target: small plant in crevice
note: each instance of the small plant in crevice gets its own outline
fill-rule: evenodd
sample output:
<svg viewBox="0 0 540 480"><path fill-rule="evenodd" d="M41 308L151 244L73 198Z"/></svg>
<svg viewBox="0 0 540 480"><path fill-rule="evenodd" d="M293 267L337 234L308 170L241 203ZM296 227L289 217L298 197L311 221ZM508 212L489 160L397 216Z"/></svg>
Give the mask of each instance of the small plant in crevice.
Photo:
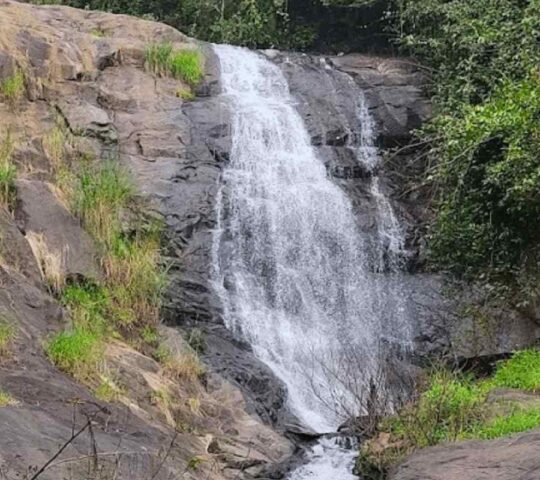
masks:
<svg viewBox="0 0 540 480"><path fill-rule="evenodd" d="M189 469L195 471L201 466L204 461L204 459L198 456L193 456L188 460L187 467Z"/></svg>
<svg viewBox="0 0 540 480"><path fill-rule="evenodd" d="M1 389L0 390L0 408L2 408L10 406L16 406L18 403L9 393Z"/></svg>
<svg viewBox="0 0 540 480"><path fill-rule="evenodd" d="M0 361L9 357L11 353L12 344L15 339L16 335L15 329L13 325L5 319L0 316Z"/></svg>
<svg viewBox="0 0 540 480"><path fill-rule="evenodd" d="M179 89L175 92L175 96L185 101L191 101L195 100L196 96L195 95L191 90L183 89Z"/></svg>
<svg viewBox="0 0 540 480"><path fill-rule="evenodd" d="M194 328L189 331L186 339L190 347L198 354L203 354L206 350L207 346L204 332L199 328Z"/></svg>
<svg viewBox="0 0 540 480"><path fill-rule="evenodd" d="M108 372L104 372L99 375L99 384L94 391L94 395L100 400L108 402L114 402L118 401L124 392L122 388L117 384Z"/></svg>
<svg viewBox="0 0 540 480"><path fill-rule="evenodd" d="M13 162L12 156L14 148L14 143L10 133L8 130L0 144L0 204L9 210L10 210L14 207L15 199L15 182L17 174L16 168Z"/></svg>
<svg viewBox="0 0 540 480"><path fill-rule="evenodd" d="M161 364L166 374L172 378L185 380L189 382L195 382L199 380L204 376L205 370L197 355L193 352L187 351L180 353L172 353L166 346L160 345L155 352L155 357Z"/></svg>
<svg viewBox="0 0 540 480"><path fill-rule="evenodd" d="M24 74L21 69L17 69L12 75L0 81L0 93L6 102L7 102L13 106L23 98L25 91L25 79Z"/></svg>

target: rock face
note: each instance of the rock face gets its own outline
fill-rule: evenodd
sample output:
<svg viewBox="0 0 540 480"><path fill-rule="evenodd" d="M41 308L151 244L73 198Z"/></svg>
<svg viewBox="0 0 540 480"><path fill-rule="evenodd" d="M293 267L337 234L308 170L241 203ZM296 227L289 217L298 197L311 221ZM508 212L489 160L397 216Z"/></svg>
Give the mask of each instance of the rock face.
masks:
<svg viewBox="0 0 540 480"><path fill-rule="evenodd" d="M0 409L0 469L10 480L44 464L71 435L91 417L93 431L77 438L57 464L40 478L63 478L89 467L68 459L88 459L96 443L117 478L162 479L185 474L186 478L274 478L274 466L294 451L290 442L264 425L263 421L285 429L294 422L285 409L286 390L242 342L224 328L220 303L212 287L211 249L216 220L215 204L222 167L228 160L231 146L229 113L219 97L219 63L209 46L199 44L167 26L134 18L54 6L42 7L0 0L0 80L20 69L25 72L25 97L15 106L0 100L0 125L10 129L15 145L14 157L21 173L17 186L18 202L14 219L0 208L0 240L9 250L0 247L0 316L18 327L13 356L0 365L0 386L12 395L17 404ZM162 220L166 227L165 254L170 280L162 315L169 325L203 329L208 347L203 358L212 368L204 394L204 406L209 412L196 431L183 431L176 438L167 416L146 393L148 388L160 389L164 381L157 363L125 345L113 345L107 353L108 359L135 394L116 405L96 400L92 392L56 370L44 356L42 343L65 324L67 312L50 296L28 242L30 232L41 235L49 250L67 252L62 265L67 278L96 278L99 274L94 245L49 186L55 159L44 149L44 138L59 121L86 147L87 155L102 160L117 158L131 173L139 193L148 206L147 215ZM377 142L382 149L406 143L412 130L430 117L430 107L421 90L422 74L408 62L357 55L327 58L274 52L264 52L284 70L314 143L332 178L350 195L360 227L368 234L374 234L374 206L366 185L369 175L346 146L358 135L355 88L362 88L380 133ZM478 329L485 325L474 314L456 315L458 302L442 295L444 280L426 273L407 276L418 312L417 352L423 357L448 353L464 358L504 353L537 339L539 328L518 314L512 317L514 337L509 339L507 324L499 321L489 336ZM168 41L178 48L201 48L206 60L206 74L193 102L183 101L179 92L188 87L177 80L158 78L145 70L145 49L149 43ZM407 156L397 156L398 164L382 168L381 177L395 209L407 227L412 273L422 264L421 224L428 216L423 195L406 193L397 173L423 170ZM178 398L189 398L189 393L179 390Z"/></svg>
<svg viewBox="0 0 540 480"><path fill-rule="evenodd" d="M293 452L292 444L263 424L252 408L247 407L237 386L210 372L204 386L171 381L157 362L121 342L109 343L105 356L110 373L125 389L116 403L96 399L94 392L56 369L44 355L43 344L69 322L68 314L52 296L40 273L39 253L29 245L32 238L38 238L44 251L58 254L64 275L71 281L98 279L97 248L51 186L56 156L45 146L47 137L61 121L91 161L117 159L130 171L142 200L148 205L148 215L165 221L169 240L166 248L173 271L172 287L179 293L170 297L169 317L196 316L209 303L199 289L209 289L198 277L209 268L206 262L220 160L200 137L207 132L195 128L183 110L185 104L177 92L188 87L179 81L156 77L144 69L145 49L150 42L172 41L176 48L199 47L194 41L167 26L128 17L53 6L39 7L8 0L0 0L0 81L21 69L25 76L24 98L12 105L0 97L0 142L9 129L19 174L16 186L17 202L14 218L0 207L0 322L12 324L17 332L8 356L0 359L0 391L10 393L9 406L0 406L0 472L9 480L37 472L79 428L83 430L39 478L86 478L90 470L98 478L162 479L169 478L251 478L264 475ZM175 433L170 411L183 412L192 427ZM178 331L166 331L172 343L189 351ZM201 88L212 87L212 57L208 55L208 79ZM175 392L171 399L157 394L162 391Z"/></svg>
<svg viewBox="0 0 540 480"><path fill-rule="evenodd" d="M540 460L538 453L540 446L540 430L535 430L508 438L486 442L480 441L470 441L444 445L423 450L413 455L389 475L391 480L454 480L458 479L477 480L491 479L504 480L513 480L517 479L534 480L540 478Z"/></svg>

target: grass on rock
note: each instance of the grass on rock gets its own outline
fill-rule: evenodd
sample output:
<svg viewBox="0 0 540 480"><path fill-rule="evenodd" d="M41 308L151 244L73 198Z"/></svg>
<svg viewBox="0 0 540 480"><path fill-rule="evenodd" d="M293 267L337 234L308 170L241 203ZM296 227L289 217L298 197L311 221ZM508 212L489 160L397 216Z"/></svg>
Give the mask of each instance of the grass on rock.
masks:
<svg viewBox="0 0 540 480"><path fill-rule="evenodd" d="M1 389L0 390L0 408L17 405L17 401L8 393Z"/></svg>
<svg viewBox="0 0 540 480"><path fill-rule="evenodd" d="M64 284L55 293L70 313L72 324L71 329L60 333L45 346L48 356L58 367L79 379L93 385L102 397L112 397L111 383L98 378L98 359L107 341L113 338L122 338L139 344L158 323L161 296L165 275L159 263L161 227L153 222L144 221L133 198L133 188L131 179L127 172L114 161L97 161L83 156L78 161L68 164L67 155L60 139L65 137L61 128L55 128L43 144L55 167L58 187L66 203L81 222L86 231L94 238L99 250L104 274L102 280L96 283L88 282L68 285Z"/></svg>
<svg viewBox="0 0 540 480"><path fill-rule="evenodd" d="M57 335L47 344L45 349L47 355L58 368L81 381L89 381L96 373L102 358L103 346L98 336L93 332L80 328L75 328L74 330L61 332Z"/></svg>
<svg viewBox="0 0 540 480"><path fill-rule="evenodd" d="M192 49L175 50L169 42L149 45L146 50L146 67L157 75L164 76L170 76L174 78L182 80L191 86L195 86L202 80L204 73L202 56L198 50Z"/></svg>
<svg viewBox="0 0 540 480"><path fill-rule="evenodd" d="M23 73L21 70L17 70L13 75L6 78L0 82L0 92L4 99L9 103L13 105L14 104L21 100L24 95L25 89L25 78Z"/></svg>
<svg viewBox="0 0 540 480"><path fill-rule="evenodd" d="M376 438L363 444L359 461L360 468L367 466L383 472L414 450L438 444L443 442L477 438L484 439L493 439L529 430L540 426L540 408L536 406L525 406L514 403L510 411L498 408L489 398L489 392L495 388L519 389L537 393L540 389L540 351L535 349L516 352L511 359L499 362L493 375L486 380L476 380L471 376L451 372L447 370L438 370L431 375L423 391L415 401L405 406L394 415L383 420L379 426L379 431L389 435L388 443L391 447L382 449L378 447Z"/></svg>
<svg viewBox="0 0 540 480"><path fill-rule="evenodd" d="M14 145L10 132L7 132L0 144L0 205L9 210L13 208L15 200L15 182L17 174L16 168L13 162L12 157Z"/></svg>
<svg viewBox="0 0 540 480"><path fill-rule="evenodd" d="M9 357L11 352L11 347L16 335L15 328L9 323L5 319L0 318L0 360Z"/></svg>

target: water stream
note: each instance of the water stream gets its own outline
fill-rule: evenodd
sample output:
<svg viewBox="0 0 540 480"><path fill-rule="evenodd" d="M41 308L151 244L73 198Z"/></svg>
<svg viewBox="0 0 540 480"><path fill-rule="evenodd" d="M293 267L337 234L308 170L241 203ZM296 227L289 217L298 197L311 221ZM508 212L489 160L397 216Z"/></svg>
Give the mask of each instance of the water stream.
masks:
<svg viewBox="0 0 540 480"><path fill-rule="evenodd" d="M388 338L407 343L410 335L397 276L380 274L393 270L403 248L403 233L375 173L378 157L373 142L373 124L360 91L351 91L357 96L360 141L349 147L357 150L358 160L374 172L370 187L379 218L376 246L358 229L351 203L345 192L330 179L323 163L317 155L280 67L257 53L236 47L219 45L214 47L221 64L222 100L228 104L232 113L232 148L229 163L224 171L218 201L219 224L214 237L214 282L224 307L224 317L227 327L250 343L256 356L270 367L288 388L288 407L306 427L318 433L334 432L344 420L361 412L371 380L382 376L378 360L381 338ZM349 479L355 451L342 449L331 438L325 438L311 451L309 463L292 474L293 479Z"/></svg>

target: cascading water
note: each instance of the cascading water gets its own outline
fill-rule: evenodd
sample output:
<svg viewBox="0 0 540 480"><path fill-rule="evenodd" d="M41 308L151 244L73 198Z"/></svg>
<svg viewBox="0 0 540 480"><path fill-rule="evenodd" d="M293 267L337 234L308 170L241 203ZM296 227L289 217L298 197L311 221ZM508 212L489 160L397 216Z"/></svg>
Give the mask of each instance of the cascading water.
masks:
<svg viewBox="0 0 540 480"><path fill-rule="evenodd" d="M230 161L224 171L218 202L219 223L214 239L215 286L224 306L226 326L249 342L256 356L268 365L288 388L288 406L303 424L318 433L334 432L344 420L359 413L371 380L378 375L378 354L381 337L407 340L408 329L403 320L402 306L378 272L383 253L376 252L377 265L373 265L373 247L358 230L349 198L328 176L324 164L317 156L280 68L260 55L245 49L222 45L214 47L221 63L222 97L232 110L232 145ZM351 467L354 454L346 454L321 441L307 470L300 468L292 478L331 478L338 471L343 475ZM397 255L403 245L399 235L399 226L388 201L380 191L378 178L374 175L371 189L378 206L380 249ZM360 96L359 119L363 126L358 151L358 160L375 169L377 159L370 132L371 123L363 123L367 111ZM315 462L323 451L340 463L335 469L332 461Z"/></svg>

